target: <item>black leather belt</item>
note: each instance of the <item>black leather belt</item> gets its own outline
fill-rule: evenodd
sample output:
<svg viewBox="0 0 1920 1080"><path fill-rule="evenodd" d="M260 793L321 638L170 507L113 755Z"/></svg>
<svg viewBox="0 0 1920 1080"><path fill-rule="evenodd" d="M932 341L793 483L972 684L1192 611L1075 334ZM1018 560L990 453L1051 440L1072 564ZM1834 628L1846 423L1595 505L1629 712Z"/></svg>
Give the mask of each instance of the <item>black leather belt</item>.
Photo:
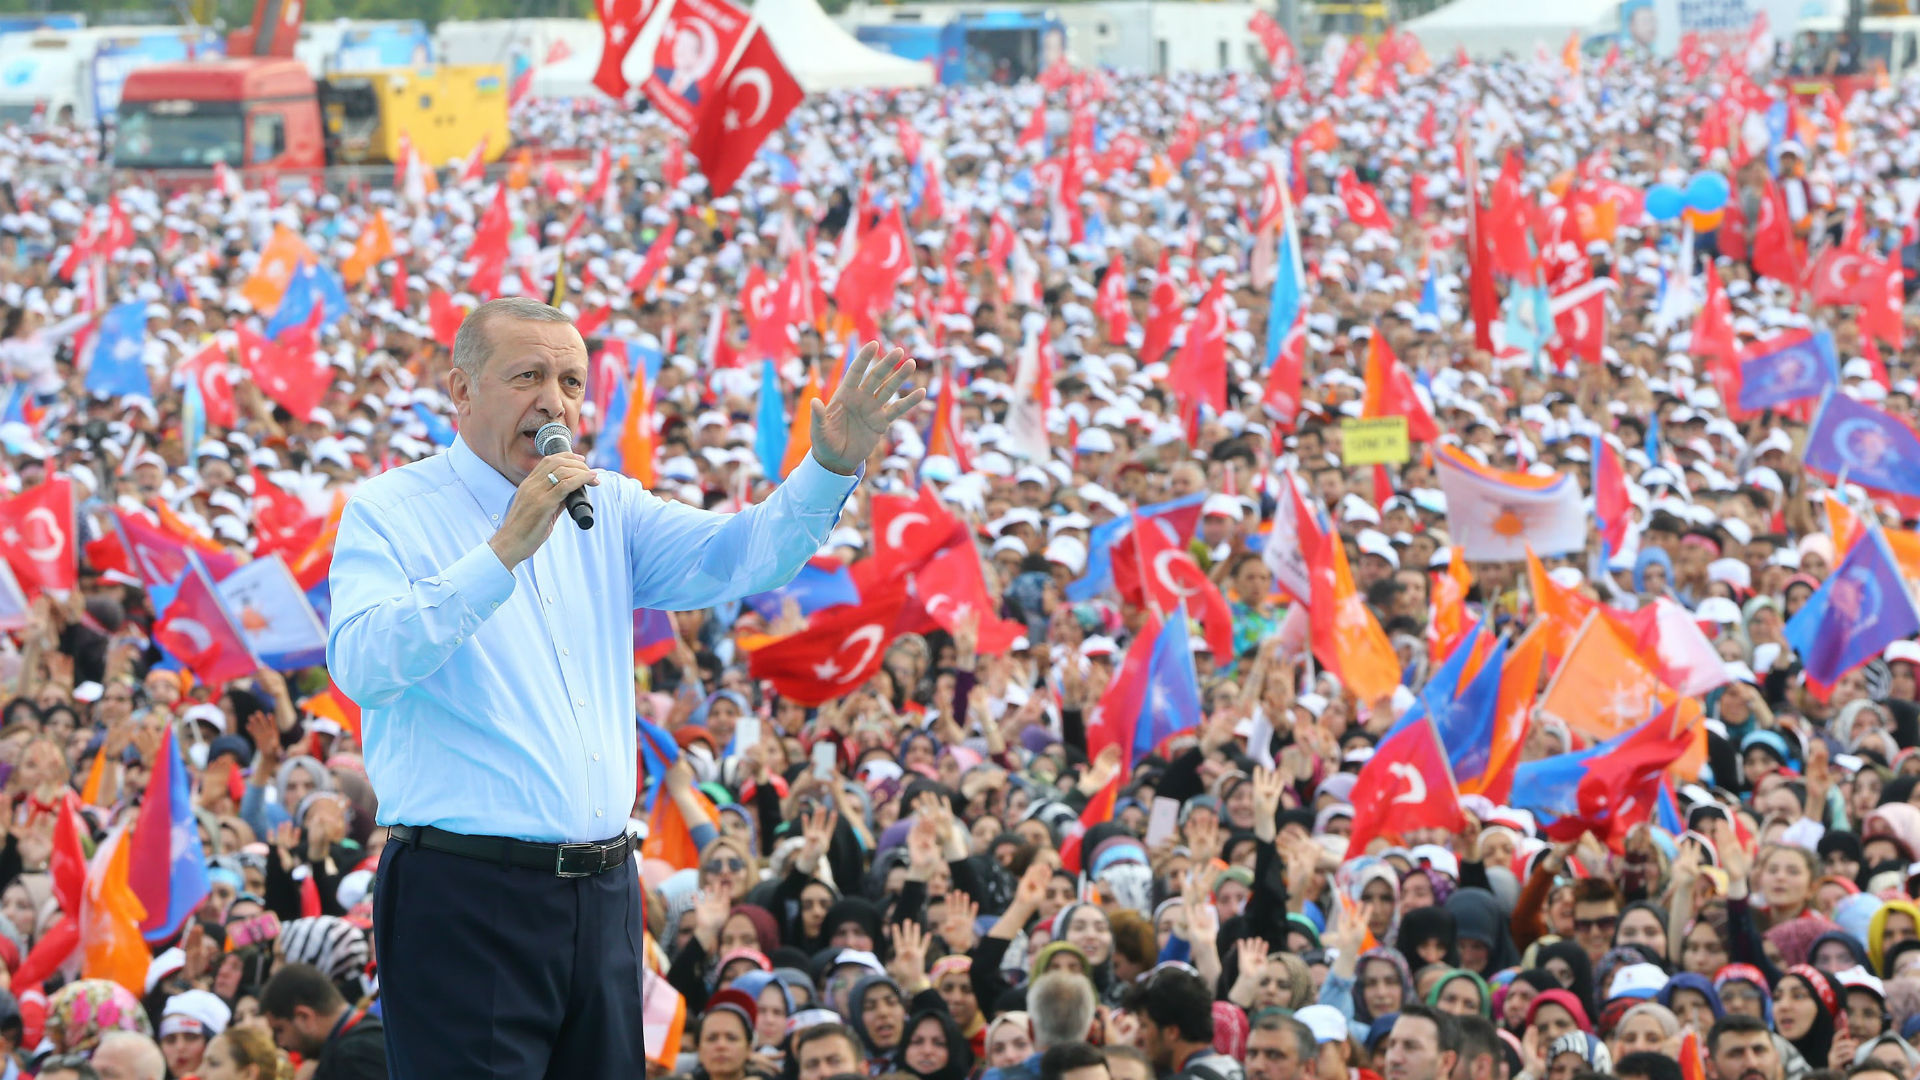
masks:
<svg viewBox="0 0 1920 1080"><path fill-rule="evenodd" d="M588 843L543 843L500 837L458 834L432 827L393 825L388 829L390 838L412 846L510 866L545 871L562 878L579 878L593 876L626 865L633 848L632 838L625 834L603 841Z"/></svg>

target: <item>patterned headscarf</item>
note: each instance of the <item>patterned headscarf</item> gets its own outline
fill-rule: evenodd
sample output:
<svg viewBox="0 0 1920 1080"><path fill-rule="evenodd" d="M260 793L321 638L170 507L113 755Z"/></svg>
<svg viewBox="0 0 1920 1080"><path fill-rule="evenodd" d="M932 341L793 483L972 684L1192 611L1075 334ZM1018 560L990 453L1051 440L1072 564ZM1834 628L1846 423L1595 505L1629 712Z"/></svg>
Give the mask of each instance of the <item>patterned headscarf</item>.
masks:
<svg viewBox="0 0 1920 1080"><path fill-rule="evenodd" d="M316 968L335 984L365 992L364 977L369 958L369 949L365 931L341 918L323 915L292 920L285 924L278 939L282 956L286 962L308 964Z"/></svg>
<svg viewBox="0 0 1920 1080"><path fill-rule="evenodd" d="M96 1048L104 1034L113 1031L129 1031L152 1037L153 1032L144 1008L130 991L116 983L102 979L83 979L62 987L48 1001L45 1031L61 1052L86 1052Z"/></svg>
<svg viewBox="0 0 1920 1080"><path fill-rule="evenodd" d="M1215 1051L1237 1060L1245 1059L1250 1035L1250 1022L1246 1014L1241 1008L1229 1001L1216 1000L1212 1005L1214 1033L1212 1044Z"/></svg>

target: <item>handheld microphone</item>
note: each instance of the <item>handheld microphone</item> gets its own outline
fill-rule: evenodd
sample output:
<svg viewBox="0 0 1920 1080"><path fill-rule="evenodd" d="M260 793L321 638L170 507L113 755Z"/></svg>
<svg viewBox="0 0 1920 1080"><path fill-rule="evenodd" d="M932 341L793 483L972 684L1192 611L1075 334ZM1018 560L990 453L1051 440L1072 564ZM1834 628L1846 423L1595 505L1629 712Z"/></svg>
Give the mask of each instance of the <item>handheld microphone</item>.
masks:
<svg viewBox="0 0 1920 1080"><path fill-rule="evenodd" d="M544 457L573 451L571 434L566 425L558 422L549 422L538 429L535 436L537 450ZM568 513L580 529L591 529L594 523L593 512L587 491L582 486L565 495L564 504Z"/></svg>

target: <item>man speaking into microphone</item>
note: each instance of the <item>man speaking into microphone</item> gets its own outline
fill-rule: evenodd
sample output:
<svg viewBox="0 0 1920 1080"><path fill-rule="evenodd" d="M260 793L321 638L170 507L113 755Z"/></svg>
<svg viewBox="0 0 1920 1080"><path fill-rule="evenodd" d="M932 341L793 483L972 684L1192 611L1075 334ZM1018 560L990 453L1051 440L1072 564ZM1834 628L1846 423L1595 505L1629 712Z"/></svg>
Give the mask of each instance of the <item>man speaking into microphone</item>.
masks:
<svg viewBox="0 0 1920 1080"><path fill-rule="evenodd" d="M399 1079L643 1076L640 904L636 860L623 828L637 791L633 610L695 610L787 583L826 539L865 459L889 427L925 397L920 389L896 396L914 368L896 352L879 361L871 344L851 362L831 400L812 410L812 452L765 501L738 514L719 514L656 498L634 479L591 470L577 452L542 453L542 426L577 427L590 371L584 340L563 313L536 300L512 298L482 304L459 327L448 385L460 433L447 453L381 474L360 486L342 516L331 574L330 670L341 689L362 707L366 765L389 836L376 883L375 924L389 1069ZM577 527L562 509L573 491L588 492L593 527Z"/></svg>

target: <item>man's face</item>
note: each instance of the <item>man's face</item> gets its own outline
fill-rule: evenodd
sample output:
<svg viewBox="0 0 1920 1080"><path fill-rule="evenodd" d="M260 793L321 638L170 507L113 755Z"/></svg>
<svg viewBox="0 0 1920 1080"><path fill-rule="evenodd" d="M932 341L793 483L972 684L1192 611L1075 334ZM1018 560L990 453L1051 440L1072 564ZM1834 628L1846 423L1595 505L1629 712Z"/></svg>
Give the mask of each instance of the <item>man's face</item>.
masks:
<svg viewBox="0 0 1920 1080"><path fill-rule="evenodd" d="M1616 902L1609 900L1597 902L1579 902L1574 905L1574 922L1576 937L1590 957L1597 957L1604 954L1610 946L1611 939L1618 922L1619 907Z"/></svg>
<svg viewBox="0 0 1920 1080"><path fill-rule="evenodd" d="M799 1080L821 1080L844 1073L863 1074L867 1069L849 1040L839 1036L816 1039L804 1045L799 1056Z"/></svg>
<svg viewBox="0 0 1920 1080"><path fill-rule="evenodd" d="M585 343L572 325L499 318L488 321L491 347L477 376L470 377L456 367L449 380L450 395L456 407L462 437L478 456L517 486L541 459L533 437L538 428L551 421L563 422L571 431L578 428L588 372Z"/></svg>
<svg viewBox="0 0 1920 1080"><path fill-rule="evenodd" d="M1155 1080L1152 1070L1136 1059L1128 1058L1115 1058L1108 1063L1108 1071L1113 1080Z"/></svg>
<svg viewBox="0 0 1920 1080"><path fill-rule="evenodd" d="M1395 1024L1390 1035L1386 1059L1386 1080L1431 1080L1451 1074L1456 1053L1452 1052L1441 1053L1438 1046L1438 1029L1433 1021L1424 1017L1401 1017Z"/></svg>
<svg viewBox="0 0 1920 1080"><path fill-rule="evenodd" d="M280 1048L309 1057L316 1056L324 1046L326 1032L318 1030L320 1026L317 1016L307 1006L296 1006L291 1017L283 1018L265 1014L275 1042Z"/></svg>
<svg viewBox="0 0 1920 1080"><path fill-rule="evenodd" d="M1782 1070L1779 1057L1768 1031L1724 1032L1708 1059L1717 1080L1780 1080Z"/></svg>
<svg viewBox="0 0 1920 1080"><path fill-rule="evenodd" d="M1139 1029L1136 1045L1148 1058L1158 1072L1164 1073L1174 1069L1172 1058L1174 1048L1169 1037L1171 1033L1143 1015L1139 1019Z"/></svg>
<svg viewBox="0 0 1920 1080"><path fill-rule="evenodd" d="M1299 1080L1301 1061L1292 1036L1286 1029L1264 1030L1255 1028L1249 1035L1245 1068L1248 1080Z"/></svg>

